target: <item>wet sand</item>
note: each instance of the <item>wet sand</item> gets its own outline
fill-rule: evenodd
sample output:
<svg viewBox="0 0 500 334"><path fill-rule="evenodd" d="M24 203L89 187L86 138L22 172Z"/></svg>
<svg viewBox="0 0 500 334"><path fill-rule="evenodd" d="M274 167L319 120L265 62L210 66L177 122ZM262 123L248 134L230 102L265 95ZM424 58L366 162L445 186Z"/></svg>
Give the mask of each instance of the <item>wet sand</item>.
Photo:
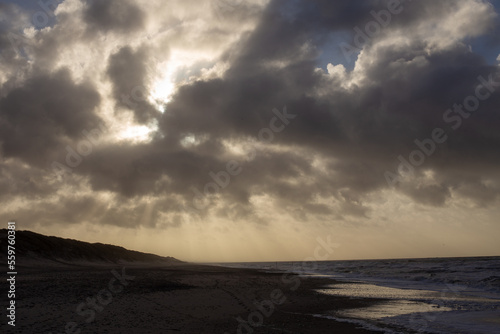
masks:
<svg viewBox="0 0 500 334"><path fill-rule="evenodd" d="M383 300L324 295L314 291L332 285L332 280L315 277L304 278L289 274L260 272L255 270L235 269L199 265L153 266L124 265L119 267L93 266L51 266L19 268L16 285L16 327L7 326L4 314L2 322L3 333L148 333L315 333L381 333L361 329L356 325L312 316L339 310L368 307ZM0 291L7 291L7 285L2 281Z"/></svg>

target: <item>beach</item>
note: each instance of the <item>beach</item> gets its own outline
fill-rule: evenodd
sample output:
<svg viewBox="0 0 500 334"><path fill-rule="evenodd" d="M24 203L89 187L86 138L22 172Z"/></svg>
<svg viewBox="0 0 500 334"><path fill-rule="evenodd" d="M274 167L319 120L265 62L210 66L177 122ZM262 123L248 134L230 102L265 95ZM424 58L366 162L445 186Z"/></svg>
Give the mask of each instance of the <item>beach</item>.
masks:
<svg viewBox="0 0 500 334"><path fill-rule="evenodd" d="M380 301L376 299L355 298L322 294L314 291L336 283L330 279L315 277L301 277L288 273L271 273L250 269L240 269L188 264L171 266L159 266L131 264L121 266L91 265L48 265L19 268L16 285L16 327L2 325L6 333L167 333L364 333L377 333L362 329L356 325L313 316L335 310L345 310L368 307Z"/></svg>

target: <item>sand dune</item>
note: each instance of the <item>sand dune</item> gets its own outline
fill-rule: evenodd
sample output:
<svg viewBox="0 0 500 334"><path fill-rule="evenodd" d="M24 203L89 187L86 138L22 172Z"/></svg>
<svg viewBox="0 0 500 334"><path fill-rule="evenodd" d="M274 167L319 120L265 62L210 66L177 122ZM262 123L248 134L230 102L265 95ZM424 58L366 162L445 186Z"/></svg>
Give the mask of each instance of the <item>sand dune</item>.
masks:
<svg viewBox="0 0 500 334"><path fill-rule="evenodd" d="M47 236L29 231L16 231L16 256L18 261L17 266L28 265L34 265L38 263L46 264L51 262L58 263L83 263L106 264L113 263L117 264L126 263L148 263L179 264L183 262L172 257L164 257L152 254L129 250L119 246L99 243L91 243L51 236ZM7 232L6 228L0 231L0 243L1 253L0 258L5 257L7 253L7 244L6 242Z"/></svg>

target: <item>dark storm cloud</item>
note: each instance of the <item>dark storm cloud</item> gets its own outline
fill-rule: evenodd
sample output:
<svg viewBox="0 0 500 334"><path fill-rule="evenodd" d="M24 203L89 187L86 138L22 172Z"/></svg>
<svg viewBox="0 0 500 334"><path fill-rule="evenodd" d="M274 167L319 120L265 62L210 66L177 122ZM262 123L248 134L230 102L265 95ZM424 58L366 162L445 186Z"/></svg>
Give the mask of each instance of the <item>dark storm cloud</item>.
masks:
<svg viewBox="0 0 500 334"><path fill-rule="evenodd" d="M163 214L169 214L169 226L179 226L179 212L206 214L212 205L217 205L217 217L261 221L251 200L252 196L266 196L300 220L307 220L311 215L368 219L372 211L366 196L388 188L384 172L397 170L399 154L406 157L416 148L413 141L429 138L435 127L445 128L448 138L420 168L415 168L415 179L397 186L395 190L424 205L445 206L455 193L486 205L499 195L500 136L497 130L500 123L500 87L455 131L443 119L444 112L474 93L480 75L485 78L500 71L459 40L437 49L419 29L429 20L447 16L466 1L405 1L405 10L392 18L392 24L366 44L358 61L364 68L341 76L317 70L318 60L331 34L359 27L374 19L370 11L387 9L388 1L319 1L272 1L266 9L256 29L242 38L222 58L230 67L221 78L192 81L181 86L161 114L146 100L144 93L150 89L150 51L148 47L120 46L106 61L105 77L111 80L116 111L127 109L133 111L136 121L145 124L158 119L158 131L150 143L107 143L96 148L73 173L86 177L93 190L110 191L124 201L100 216L109 224L129 226L131 220L140 221L148 210L154 210L148 221L153 227ZM0 135L4 157L16 157L38 166L48 156L64 154L65 139L76 140L83 129L90 129L99 120L93 110L99 103L99 95L88 84L75 84L67 72L61 71L53 75L40 74L27 80L24 86L14 89L0 100ZM131 2L95 1L87 4L83 17L92 32L136 32L144 26L145 14ZM228 150L226 143L241 145L251 139L258 142L259 130L270 126L274 107L282 111L284 105L295 118L250 160ZM229 160L241 162L242 171L223 189L202 199L211 204L196 210L194 188L202 192L207 183L215 181L208 174L224 171ZM392 30L408 38L408 42L381 48L377 41L390 41ZM99 207L98 203L90 199L74 200L65 207ZM144 203L133 204L143 196L163 197L150 208ZM17 191L44 192L28 182ZM199 144L186 145L186 137ZM432 170L432 180L426 175Z"/></svg>
<svg viewBox="0 0 500 334"><path fill-rule="evenodd" d="M7 164L4 160L0 165L0 200L7 202L10 198L19 196L28 199L40 199L49 196L58 189L52 185L48 184L43 170L37 168L33 168L28 165L11 161Z"/></svg>
<svg viewBox="0 0 500 334"><path fill-rule="evenodd" d="M224 78L198 82L182 87L169 104L160 122L160 130L166 138L138 150L122 154L124 160L116 159L112 153L103 156L104 160L124 161L120 166L130 166L125 176L116 179L115 172L91 173L95 189L110 189L131 196L153 193L153 183L163 174L172 180L162 191L173 191L190 201L194 195L189 189L193 186L200 190L209 181L208 172L221 170L228 158L219 147L208 155L201 150L183 148L179 143L188 134L208 137L209 142L216 143L227 138L240 139L255 138L259 130L266 126L272 116L271 108L286 103L289 110L300 118L275 137L274 143L318 152L324 157L342 161L330 165L330 172L319 175L309 167L310 159L292 154L267 154L245 164L245 172L234 179L220 195L226 200L241 201L242 208L249 205L249 197L260 193L281 199L281 205L311 210L316 195L335 198L341 202L340 213L363 217L369 212L360 199L343 196L347 190L361 199L366 194L387 187L383 171L396 169L398 163L397 156L414 150L414 140L427 138L435 126L444 126L442 117L445 110L472 93L478 76L496 72L497 68L486 64L482 58L465 47L459 46L436 54L425 55L421 41L407 47L379 52L373 57L374 64L364 72L372 84L346 89L315 71L316 50L326 35L336 29L329 20L329 13L345 10L350 23L356 24L366 19L369 8L365 2L360 7L339 5L329 11L323 10L327 3L317 2L320 9L310 9L311 4L300 3L311 10L296 13L292 21L284 9L282 2L272 2L259 27L238 49L231 52L232 64ZM490 146L486 151L496 150L498 135L493 132L481 134L484 125L499 121L496 107L499 94L495 93L482 108L481 115L468 121L467 127L474 129L474 137L468 132L453 132L449 141L424 167L437 170L437 185L424 186L409 184L400 190L420 203L440 206L446 204L453 182L441 179L449 167L458 164L483 171L485 165L497 165L499 161L475 152L474 140ZM125 47L111 58L108 71L115 83L115 94L131 88L126 84L143 80L145 70L138 54ZM426 2L424 11L417 8L406 27L404 21L396 21L400 29L411 29L416 20L426 20L425 14L435 7L440 11L445 5ZM421 56L426 61L420 66L394 67L394 62L412 61ZM298 179L303 174L315 181L309 184L290 184L281 180ZM132 165L146 164L148 173L139 173ZM286 64L281 68L270 65L274 60ZM465 152L475 158L463 164ZM330 92L321 97L316 94L320 89ZM452 146L457 141L471 143L467 145ZM105 161L102 166L114 165ZM311 48L303 48L312 42Z"/></svg>
<svg viewBox="0 0 500 334"><path fill-rule="evenodd" d="M145 48L141 48L135 51L128 46L122 48L110 57L108 65L107 73L113 84L113 93L118 105L128 109L133 110L136 121L140 123L146 123L160 114L147 100L149 89L148 70L147 66L149 59L148 52Z"/></svg>
<svg viewBox="0 0 500 334"><path fill-rule="evenodd" d="M141 8L134 2L127 0L92 0L87 1L86 8L83 14L83 19L87 22L89 32L100 32L105 33L109 31L123 33L128 33L136 31L144 27L145 21L146 20L145 15Z"/></svg>
<svg viewBox="0 0 500 334"><path fill-rule="evenodd" d="M91 183L95 190L111 190L129 197L151 194L160 195L168 193L187 193L187 186L191 183L202 183L204 179L203 170L208 167L215 168L212 158L200 156L187 151L175 150L169 151L159 143L155 145L127 145L119 146L113 145L102 148L90 156L83 164L80 170L84 173L91 173ZM165 175L172 179L170 182L160 182L161 175Z"/></svg>
<svg viewBox="0 0 500 334"><path fill-rule="evenodd" d="M300 114L300 118L275 140L286 145L295 145L318 150L327 156L346 161L346 165L357 166L362 168L336 168L334 179L317 177L317 186L325 182L334 182L336 187L346 187L362 193L387 187L383 174L384 170L397 167L397 155L410 153L414 148L414 139L426 139L436 126L450 128L443 121L443 113L455 103L462 103L478 84L478 77L498 73L497 67L486 64L482 57L459 45L453 48L429 55L422 50L427 46L416 38L412 45L377 53L365 74L372 84L347 90L327 82L315 71L316 43L306 50L302 47L312 41L321 42L326 35L338 28L328 20L333 12L348 18L343 28L353 26L368 19L370 8L383 8L383 3L355 5L332 4L330 10L323 10L330 5L318 1L319 11L314 9L296 13L292 21L282 10L282 2L273 2L269 7L261 24L238 51L232 51L235 58L224 79L198 83L183 88L168 107L171 112L165 115L162 127L165 133L206 133L213 139L239 134L250 135L258 130L269 116L269 106L278 105L285 101L290 111ZM494 93L481 107L480 115L467 121L468 131L450 133L450 141L424 167L438 170L438 180L452 165L461 164L466 158L468 167L484 171L486 166L498 165L499 160L486 153L498 150L498 133L481 131L490 124L498 124L498 91ZM455 6L455 1L438 2L424 1L408 10L394 25L412 35L412 29L430 16L434 17ZM437 186L415 187L403 192L420 202L435 205L444 205L450 190L450 183ZM266 174L258 174L252 182L261 183L280 174L264 168ZM413 61L420 56L425 62L420 66L393 66ZM268 64L277 60L289 64L277 70ZM318 90L330 90L326 97L313 97ZM277 181L270 181L267 187L275 189L282 187ZM288 189L275 195L284 197L293 192ZM469 143L454 147L455 142ZM342 26L344 21L338 20L338 27ZM311 4L300 3L311 9Z"/></svg>
<svg viewBox="0 0 500 334"><path fill-rule="evenodd" d="M441 206L445 205L447 199L451 198L451 193L450 189L446 185L440 184L441 185L418 186L403 190L403 194L404 193L411 197L417 202L425 205L436 206Z"/></svg>
<svg viewBox="0 0 500 334"><path fill-rule="evenodd" d="M461 195L468 199L473 200L478 207L488 207L497 200L500 195L500 190L498 186L489 185L477 178L469 180L464 180L459 184L457 186L458 189L454 189Z"/></svg>
<svg viewBox="0 0 500 334"><path fill-rule="evenodd" d="M10 91L7 95L0 99L0 138L3 157L17 157L31 164L42 166L56 150L63 150L64 144L68 140L76 139L82 136L81 132L96 126L100 119L95 113L95 108L100 104L100 96L90 84L86 83L76 84L72 79L69 71L63 69L53 74L39 73L30 78L21 86Z"/></svg>

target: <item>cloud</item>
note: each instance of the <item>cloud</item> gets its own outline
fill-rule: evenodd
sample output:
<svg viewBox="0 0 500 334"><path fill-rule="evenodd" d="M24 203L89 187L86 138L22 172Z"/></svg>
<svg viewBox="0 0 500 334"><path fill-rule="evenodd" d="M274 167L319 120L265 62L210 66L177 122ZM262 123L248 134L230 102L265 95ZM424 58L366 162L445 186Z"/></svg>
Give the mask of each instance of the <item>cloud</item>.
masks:
<svg viewBox="0 0 500 334"><path fill-rule="evenodd" d="M499 191L498 133L500 92L496 89L456 131L442 118L446 111L476 92L481 77L499 74L499 68L469 46L470 40L493 32L497 15L490 3L476 0L403 2L401 12L391 18L391 23L363 45L352 70L345 68L345 60L332 58L326 70L319 66L333 34L342 33L354 39L356 29L375 19L372 13L387 9L387 1L339 2L319 1L221 2L202 8L193 1L143 4L130 1L68 1L59 6L57 24L35 32L26 30L25 34L35 46L33 53L9 57L6 61L22 63L22 77L18 83L10 71L1 83L7 89L0 99L0 125L3 157L15 160L3 166L2 180L24 178L32 172L36 180L16 188L16 200L54 191L50 161L64 161L68 144L74 145L84 139L81 131L90 129L105 121L108 131L53 195L63 197L74 188L77 195L64 206L98 213L99 223L124 226L177 227L189 219L223 219L261 223L283 213L298 221L372 222L378 216L376 197L391 191L419 205L444 209L467 197L486 206L495 204ZM395 188L389 188L383 173L397 171L400 156L407 157L417 148L414 141L429 138L435 128L444 128L448 138L422 166ZM32 211L58 222L93 221L90 215L78 214L52 203L49 210ZM116 124L148 126L151 133L145 141L120 141ZM218 191L210 191L201 200L196 197L217 182L212 175L225 175L228 161L237 161L243 170ZM274 117L283 129L272 133L272 140L262 140L261 129L270 128ZM109 208L90 197L91 193L111 195ZM288 122L277 118L274 108L283 113L284 105L293 118ZM22 176L12 172L12 165L24 163ZM20 210L10 209L9 214L20 214Z"/></svg>
<svg viewBox="0 0 500 334"><path fill-rule="evenodd" d="M16 157L28 163L41 167L56 150L61 150L68 141L80 137L83 130L96 126L100 119L94 110L99 106L100 96L90 83L77 84L72 79L69 71L63 69L53 74L38 73L34 75L25 81L22 86L12 89L7 95L0 99L0 140L2 144L2 155L7 158Z"/></svg>
<svg viewBox="0 0 500 334"><path fill-rule="evenodd" d="M124 1L112 0L114 1L102 0L92 0L86 2L85 8L82 14L83 16L83 20L88 24L87 28L90 33L102 32L100 33L116 32L124 34L136 31L144 27L145 23L145 15L140 6L133 2L128 0Z"/></svg>
<svg viewBox="0 0 500 334"><path fill-rule="evenodd" d="M149 75L147 65L149 58L147 50L144 47L134 52L130 47L125 46L109 58L107 73L113 83L114 98L119 106L130 109L134 111L135 120L139 123L146 123L152 119L158 117L159 112L148 102Z"/></svg>

